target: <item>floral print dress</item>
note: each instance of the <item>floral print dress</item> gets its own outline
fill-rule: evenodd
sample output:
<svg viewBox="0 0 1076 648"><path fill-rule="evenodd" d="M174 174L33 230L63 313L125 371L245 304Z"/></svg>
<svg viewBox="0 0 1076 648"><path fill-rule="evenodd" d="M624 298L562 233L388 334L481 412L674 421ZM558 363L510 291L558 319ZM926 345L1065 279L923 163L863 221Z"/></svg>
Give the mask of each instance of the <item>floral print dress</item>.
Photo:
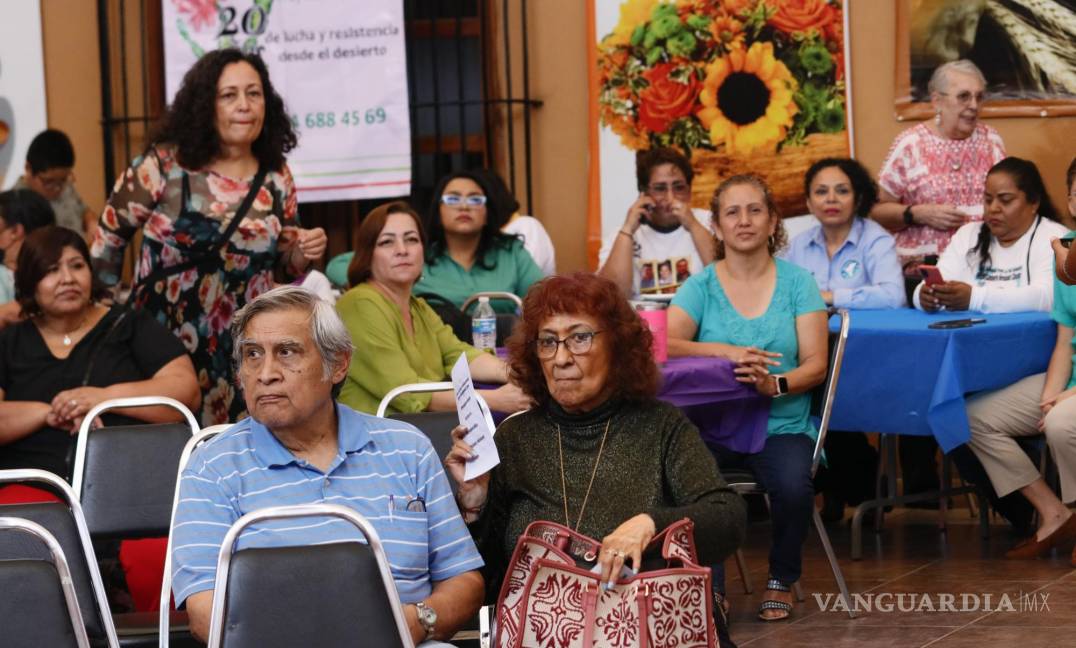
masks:
<svg viewBox="0 0 1076 648"><path fill-rule="evenodd" d="M255 200L227 244L217 252L221 261L175 274L142 289L134 296L136 307L146 309L179 338L190 352L203 396L201 419L203 425L233 422L245 416L245 405L234 381L229 327L235 311L273 286L276 271L287 281L298 273L286 264L298 227L296 190L286 164L281 171L269 173ZM119 179L102 214L91 250L97 277L109 286L119 283L125 247L137 230L143 233L136 271L138 281L158 267L170 267L204 255L227 227L250 188L250 180L237 180L209 171L188 171L177 162L174 147L159 144L137 159Z"/></svg>

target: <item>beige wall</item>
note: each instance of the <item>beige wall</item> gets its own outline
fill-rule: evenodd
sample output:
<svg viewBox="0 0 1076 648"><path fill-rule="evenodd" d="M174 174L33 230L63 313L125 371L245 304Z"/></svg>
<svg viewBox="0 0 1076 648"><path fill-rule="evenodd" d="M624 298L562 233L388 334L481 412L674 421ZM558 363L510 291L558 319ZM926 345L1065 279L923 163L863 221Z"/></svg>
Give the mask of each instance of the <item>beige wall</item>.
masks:
<svg viewBox="0 0 1076 648"><path fill-rule="evenodd" d="M593 40L586 30L585 0L544 0L528 3L532 94L545 103L533 116L533 170L535 215L544 222L556 246L559 270L568 271L586 268L585 251L588 159L587 50ZM42 3L45 62L50 126L64 130L72 137L77 153L76 171L80 191L92 209L100 210L105 198L98 56L95 3L82 0L48 0ZM876 172L894 136L909 125L895 120L893 108L893 79L895 64L895 33L893 4L874 0L855 0L851 5L852 64L857 157ZM1075 152L1076 118L994 119L988 122L1000 131L1011 154L1036 160L1043 172L1055 202L1064 206L1064 171Z"/></svg>
<svg viewBox="0 0 1076 648"><path fill-rule="evenodd" d="M84 0L42 0L41 4L48 118L49 127L65 131L72 140L76 154L75 172L78 190L91 209L98 211L103 207L105 196L101 115L100 70L98 57L96 3Z"/></svg>
<svg viewBox="0 0 1076 648"><path fill-rule="evenodd" d="M910 124L896 121L894 114L895 24L895 12L892 3L870 0L856 0L850 5L855 139L857 157L873 172L877 172L894 137ZM1044 119L1032 118L988 119L984 121L997 129L1004 141L1008 154L1033 160L1041 171L1056 206L1064 211L1066 190L1064 180L1065 171L1076 152L1076 116Z"/></svg>
<svg viewBox="0 0 1076 648"><path fill-rule="evenodd" d="M544 222L556 246L559 271L585 269L587 145L588 112L587 107L586 49L594 39L586 32L584 0L544 0L530 4L533 92L545 105L536 111L534 124L536 143L534 150L535 214ZM893 3L874 0L853 0L850 11L855 142L857 155L873 172L877 172L894 137L910 124L898 122L894 116L895 12ZM1064 172L1076 151L1076 117L1043 119L1013 118L987 120L1002 136L1010 154L1034 160L1044 174L1050 193L1059 208L1065 206Z"/></svg>

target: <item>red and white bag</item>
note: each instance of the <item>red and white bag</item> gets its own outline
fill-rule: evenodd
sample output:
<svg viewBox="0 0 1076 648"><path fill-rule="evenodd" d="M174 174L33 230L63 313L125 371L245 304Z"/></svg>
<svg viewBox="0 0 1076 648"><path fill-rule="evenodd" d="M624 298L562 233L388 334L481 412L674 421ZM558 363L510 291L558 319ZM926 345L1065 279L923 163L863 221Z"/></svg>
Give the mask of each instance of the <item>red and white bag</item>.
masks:
<svg viewBox="0 0 1076 648"><path fill-rule="evenodd" d="M661 545L661 554L668 565L662 569L646 571L617 582L610 591L603 588L599 575L577 566L576 557L588 563L596 560L601 543L554 522L540 521L530 524L518 541L498 597L495 645L500 648L713 648L718 644L712 618L711 569L697 565L692 520L684 518L654 536L649 546Z"/></svg>

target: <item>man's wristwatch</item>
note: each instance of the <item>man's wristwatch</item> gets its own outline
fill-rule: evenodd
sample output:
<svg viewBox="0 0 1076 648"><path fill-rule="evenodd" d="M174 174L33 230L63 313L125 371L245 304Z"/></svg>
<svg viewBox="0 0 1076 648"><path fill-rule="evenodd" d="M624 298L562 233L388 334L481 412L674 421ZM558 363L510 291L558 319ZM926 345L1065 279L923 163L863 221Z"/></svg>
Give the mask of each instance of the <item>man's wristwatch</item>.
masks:
<svg viewBox="0 0 1076 648"><path fill-rule="evenodd" d="M906 207L903 213L903 221L906 226L910 226L914 225L914 216L911 205Z"/></svg>
<svg viewBox="0 0 1076 648"><path fill-rule="evenodd" d="M433 635L438 616L435 610L421 601L415 604L417 615L417 619L424 629L426 633L424 640L428 639Z"/></svg>
<svg viewBox="0 0 1076 648"><path fill-rule="evenodd" d="M789 393L789 389L787 377L780 375L774 375L776 392L775 397L779 397Z"/></svg>

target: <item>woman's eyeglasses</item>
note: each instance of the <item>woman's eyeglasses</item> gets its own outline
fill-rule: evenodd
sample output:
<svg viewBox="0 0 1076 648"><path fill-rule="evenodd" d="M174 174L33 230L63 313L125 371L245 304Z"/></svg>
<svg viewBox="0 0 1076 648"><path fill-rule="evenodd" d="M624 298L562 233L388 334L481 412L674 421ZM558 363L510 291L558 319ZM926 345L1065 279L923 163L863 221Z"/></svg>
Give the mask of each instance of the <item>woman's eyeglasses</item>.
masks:
<svg viewBox="0 0 1076 648"><path fill-rule="evenodd" d="M603 331L578 331L570 334L563 339L559 339L554 336L541 336L536 341L536 347L539 358L547 359L556 355L559 345L563 343L569 352L576 356L588 353L592 347L594 337Z"/></svg>
<svg viewBox="0 0 1076 648"><path fill-rule="evenodd" d="M985 98L985 94L981 92L977 93L973 93L969 91L963 91L954 95L943 92L938 93L944 96L951 96L961 105L969 105L974 97L976 104L982 104Z"/></svg>
<svg viewBox="0 0 1076 648"><path fill-rule="evenodd" d="M444 194L441 198L441 203L447 206L457 207L463 205L474 207L484 206L487 202L487 197L484 195L473 195L463 196L456 194Z"/></svg>

